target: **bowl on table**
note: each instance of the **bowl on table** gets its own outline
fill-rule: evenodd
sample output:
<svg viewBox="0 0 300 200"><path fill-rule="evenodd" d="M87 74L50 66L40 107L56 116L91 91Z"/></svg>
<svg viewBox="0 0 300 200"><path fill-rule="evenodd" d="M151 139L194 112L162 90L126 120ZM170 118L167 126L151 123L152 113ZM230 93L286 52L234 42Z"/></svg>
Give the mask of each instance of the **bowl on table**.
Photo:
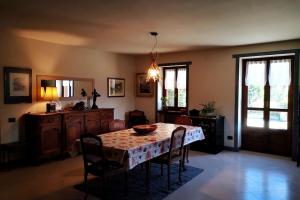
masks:
<svg viewBox="0 0 300 200"><path fill-rule="evenodd" d="M141 134L145 134L150 133L156 130L157 129L157 125L151 124L153 125L137 125L132 127L136 133Z"/></svg>

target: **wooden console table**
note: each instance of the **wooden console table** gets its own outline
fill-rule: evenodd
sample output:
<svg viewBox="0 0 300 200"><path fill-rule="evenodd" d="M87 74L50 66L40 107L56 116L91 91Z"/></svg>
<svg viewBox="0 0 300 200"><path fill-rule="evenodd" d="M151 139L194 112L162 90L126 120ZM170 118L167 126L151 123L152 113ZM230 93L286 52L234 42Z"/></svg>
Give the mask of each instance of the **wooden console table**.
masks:
<svg viewBox="0 0 300 200"><path fill-rule="evenodd" d="M191 144L191 149L194 150L203 151L209 153L214 153L214 154L218 153L223 150L224 146L224 118L226 117L222 116L218 115L219 116L190 116L192 120L194 126L200 126L202 129L205 136L205 140L194 142L196 143Z"/></svg>
<svg viewBox="0 0 300 200"><path fill-rule="evenodd" d="M100 134L105 133L109 131L109 122L114 119L114 108L104 108L102 109L79 111L71 111L51 113L30 113L25 115L25 119L26 139L29 144L29 156L32 161L39 162L41 158L59 156L72 151L74 142L79 138L81 134L87 133Z"/></svg>

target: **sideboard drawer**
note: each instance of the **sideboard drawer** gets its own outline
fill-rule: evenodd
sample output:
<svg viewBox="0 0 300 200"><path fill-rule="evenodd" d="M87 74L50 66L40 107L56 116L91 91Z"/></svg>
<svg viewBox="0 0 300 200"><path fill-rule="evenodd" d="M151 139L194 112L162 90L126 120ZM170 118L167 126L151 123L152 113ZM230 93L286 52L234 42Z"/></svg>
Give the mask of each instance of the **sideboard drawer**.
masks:
<svg viewBox="0 0 300 200"><path fill-rule="evenodd" d="M108 110L101 110L100 113L100 119L113 119L114 117L114 112L112 108L111 110L107 109Z"/></svg>
<svg viewBox="0 0 300 200"><path fill-rule="evenodd" d="M61 123L61 115L57 114L58 115L54 114L56 115L51 115L40 117L40 123L44 125L49 124L54 124Z"/></svg>

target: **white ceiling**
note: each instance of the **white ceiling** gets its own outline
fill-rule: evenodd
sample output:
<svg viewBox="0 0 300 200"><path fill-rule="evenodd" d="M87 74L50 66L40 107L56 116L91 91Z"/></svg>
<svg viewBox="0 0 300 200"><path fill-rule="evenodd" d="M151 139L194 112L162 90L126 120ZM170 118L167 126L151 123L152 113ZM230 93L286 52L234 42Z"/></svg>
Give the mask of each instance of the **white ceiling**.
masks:
<svg viewBox="0 0 300 200"><path fill-rule="evenodd" d="M159 52L171 52L205 48L210 47L231 46L269 42L296 39L300 38L300 0L170 0L63 0L0 0L0 31L6 32L24 37L66 45L85 46L91 48L97 48L102 50L120 53L141 54L150 53L154 40L148 33L153 30L159 32Z"/></svg>

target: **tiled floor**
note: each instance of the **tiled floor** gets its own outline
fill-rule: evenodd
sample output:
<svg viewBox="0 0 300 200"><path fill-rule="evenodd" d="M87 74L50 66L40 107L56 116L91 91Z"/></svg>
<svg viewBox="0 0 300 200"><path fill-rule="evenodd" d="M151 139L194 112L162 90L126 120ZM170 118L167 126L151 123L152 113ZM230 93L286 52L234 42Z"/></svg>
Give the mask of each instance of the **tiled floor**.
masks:
<svg viewBox="0 0 300 200"><path fill-rule="evenodd" d="M296 168L296 164L288 158L244 151L238 153L234 152L224 151L216 155L212 155L196 152L191 152L190 159L190 165L204 169L204 172L167 197L166 200L184 199L185 200L215 200L219 199L234 200L277 200L300 199L300 168ZM81 157L76 157L70 159L43 164L39 166L17 169L7 172L0 172L0 200L35 199L83 199L84 194L74 189L72 186L82 181L82 162ZM96 199L90 195L88 199Z"/></svg>

